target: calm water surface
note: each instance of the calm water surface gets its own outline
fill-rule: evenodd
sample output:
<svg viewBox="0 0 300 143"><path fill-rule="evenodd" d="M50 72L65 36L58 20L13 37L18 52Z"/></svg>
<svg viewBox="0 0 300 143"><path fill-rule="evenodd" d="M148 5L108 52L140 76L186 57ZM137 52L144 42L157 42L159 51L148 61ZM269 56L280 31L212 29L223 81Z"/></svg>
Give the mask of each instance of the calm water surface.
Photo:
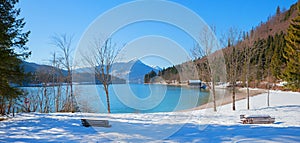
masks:
<svg viewBox="0 0 300 143"><path fill-rule="evenodd" d="M111 109L111 113L135 113L164 112L168 112L187 109L193 108L208 102L209 98L209 92L205 91L201 91L197 88L193 88L172 86L152 84L113 84L115 85L110 85L109 90ZM102 85L78 85L74 88L77 94L77 101L82 111L91 112L97 112L106 113L107 111L106 97Z"/></svg>
<svg viewBox="0 0 300 143"><path fill-rule="evenodd" d="M111 109L111 113L142 113L165 112L169 112L193 108L203 104L207 103L209 99L209 92L192 87L187 87L171 86L155 84L114 84L109 86L109 93ZM107 107L106 96L102 85L74 85L74 93L76 97L76 100L82 112L107 113ZM50 88L50 86L47 90L50 100L51 111L49 112L54 112L55 106L55 95L51 95L55 90L55 88ZM23 89L29 91L29 94L36 93L42 94L43 92L40 87L24 87ZM65 94L66 96L66 88L64 85L62 88L62 95L61 99L66 99Z"/></svg>

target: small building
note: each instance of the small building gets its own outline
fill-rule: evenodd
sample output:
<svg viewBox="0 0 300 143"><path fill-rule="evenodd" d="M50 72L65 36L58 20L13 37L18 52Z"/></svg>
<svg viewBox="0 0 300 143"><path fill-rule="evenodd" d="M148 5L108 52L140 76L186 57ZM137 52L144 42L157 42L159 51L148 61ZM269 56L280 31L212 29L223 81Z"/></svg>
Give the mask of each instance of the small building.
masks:
<svg viewBox="0 0 300 143"><path fill-rule="evenodd" d="M188 80L188 85L193 86L200 86L201 88L202 81L200 80Z"/></svg>

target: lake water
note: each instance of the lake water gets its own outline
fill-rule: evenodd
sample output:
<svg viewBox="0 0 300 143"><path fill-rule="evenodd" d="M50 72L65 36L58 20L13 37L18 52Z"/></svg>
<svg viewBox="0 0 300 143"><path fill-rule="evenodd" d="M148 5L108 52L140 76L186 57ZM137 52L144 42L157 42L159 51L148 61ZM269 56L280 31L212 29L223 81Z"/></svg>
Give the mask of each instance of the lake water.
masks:
<svg viewBox="0 0 300 143"><path fill-rule="evenodd" d="M193 108L203 104L207 103L209 99L209 92L198 89L200 88L189 87L169 86L165 85L153 84L114 84L109 86L109 93L111 109L111 113L142 113L165 112L169 112ZM102 85L74 85L74 93L79 107L82 112L107 113L106 96ZM53 94L56 89L50 86L47 90L47 95L50 100L49 105L51 109L50 112L55 112L55 98ZM29 94L33 94L35 95L30 97L32 98L38 94L43 94L44 90L39 87L24 87L23 89L29 91ZM65 95L66 93L66 88L64 85L61 92L62 94L61 99L66 99ZM30 101L34 101L34 99L29 99Z"/></svg>
<svg viewBox="0 0 300 143"><path fill-rule="evenodd" d="M205 91L200 91L199 88L172 86L153 84L115 84L109 86L109 93L111 108L111 113L138 113L161 112L168 112L181 110L193 108L208 102L209 98L209 92ZM77 85L75 88L77 98L76 98L80 108L82 112L95 112L106 113L107 111L106 97L102 85Z"/></svg>

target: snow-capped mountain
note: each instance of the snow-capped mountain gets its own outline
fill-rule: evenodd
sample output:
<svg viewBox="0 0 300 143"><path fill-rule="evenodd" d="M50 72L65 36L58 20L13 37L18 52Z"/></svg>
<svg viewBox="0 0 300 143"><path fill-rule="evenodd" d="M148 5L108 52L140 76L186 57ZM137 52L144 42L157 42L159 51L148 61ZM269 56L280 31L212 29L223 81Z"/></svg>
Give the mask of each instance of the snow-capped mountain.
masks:
<svg viewBox="0 0 300 143"><path fill-rule="evenodd" d="M153 70L154 71L157 73L161 68L157 66L153 67L145 64L141 61L136 59L128 62L117 62L113 64L111 70L110 75L123 79L124 79L128 82L133 83L143 83L144 81L144 75L148 73ZM83 68L79 69L76 69L75 72L79 73L91 71L89 68Z"/></svg>
<svg viewBox="0 0 300 143"><path fill-rule="evenodd" d="M159 71L163 69L162 68L158 66L150 66L153 68Z"/></svg>
<svg viewBox="0 0 300 143"><path fill-rule="evenodd" d="M111 75L124 79L126 79L127 82L134 83L143 83L144 81L144 75L148 73L153 70L153 71L157 72L162 68L156 67L155 68L145 64L142 61L138 60L132 60L128 62L121 62L113 64L111 72Z"/></svg>

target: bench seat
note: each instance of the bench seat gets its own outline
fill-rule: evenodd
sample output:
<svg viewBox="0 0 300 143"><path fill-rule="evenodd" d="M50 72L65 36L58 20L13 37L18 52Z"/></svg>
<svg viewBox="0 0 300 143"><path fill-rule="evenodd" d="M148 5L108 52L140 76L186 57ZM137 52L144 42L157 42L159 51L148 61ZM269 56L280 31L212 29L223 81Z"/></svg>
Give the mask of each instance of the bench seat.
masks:
<svg viewBox="0 0 300 143"><path fill-rule="evenodd" d="M248 115L250 116L244 115L240 115L241 121L244 124L271 124L275 122L275 118L273 118L268 115Z"/></svg>
<svg viewBox="0 0 300 143"><path fill-rule="evenodd" d="M81 119L81 122L83 126L88 127L92 126L97 127L111 127L111 125L109 125L109 121L107 120L102 120L88 119Z"/></svg>

